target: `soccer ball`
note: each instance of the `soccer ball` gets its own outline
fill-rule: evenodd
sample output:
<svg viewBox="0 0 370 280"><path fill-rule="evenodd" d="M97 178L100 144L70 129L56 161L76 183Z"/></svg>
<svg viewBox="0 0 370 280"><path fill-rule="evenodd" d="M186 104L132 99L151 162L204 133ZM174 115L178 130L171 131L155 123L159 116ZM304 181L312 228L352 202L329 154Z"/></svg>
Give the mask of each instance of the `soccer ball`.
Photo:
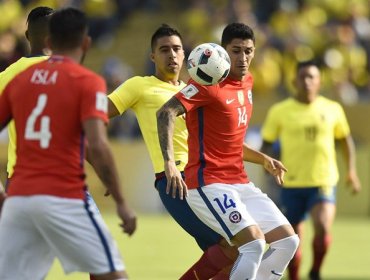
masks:
<svg viewBox="0 0 370 280"><path fill-rule="evenodd" d="M190 77L198 83L202 85L213 85L218 83L222 81L226 78L229 73L231 64L229 56L225 49L217 44L213 43L204 43L194 48L190 54L187 61L187 67Z"/></svg>

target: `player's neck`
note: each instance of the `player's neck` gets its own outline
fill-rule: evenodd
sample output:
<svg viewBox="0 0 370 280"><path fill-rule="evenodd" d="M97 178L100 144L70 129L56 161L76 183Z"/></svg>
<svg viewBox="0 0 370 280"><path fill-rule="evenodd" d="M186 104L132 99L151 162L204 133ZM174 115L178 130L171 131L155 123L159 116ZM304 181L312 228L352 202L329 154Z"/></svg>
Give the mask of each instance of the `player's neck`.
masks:
<svg viewBox="0 0 370 280"><path fill-rule="evenodd" d="M298 102L306 104L310 104L314 102L316 100L317 96L318 95L302 95L298 94L295 98Z"/></svg>
<svg viewBox="0 0 370 280"><path fill-rule="evenodd" d="M160 80L173 85L178 86L180 84L179 77L180 76L176 75L172 77L164 76L157 73L156 72L155 77L158 78Z"/></svg>
<svg viewBox="0 0 370 280"><path fill-rule="evenodd" d="M83 57L83 52L82 54L80 50L59 50L56 49L52 50L53 55L60 56L68 57L70 59L79 64L82 64L81 61Z"/></svg>

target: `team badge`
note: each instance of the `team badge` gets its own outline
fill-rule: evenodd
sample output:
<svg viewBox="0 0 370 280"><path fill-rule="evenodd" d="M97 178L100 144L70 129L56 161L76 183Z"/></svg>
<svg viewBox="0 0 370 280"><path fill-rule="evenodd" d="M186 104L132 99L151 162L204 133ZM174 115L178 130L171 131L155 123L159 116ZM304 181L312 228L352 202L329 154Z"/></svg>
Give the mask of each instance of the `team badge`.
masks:
<svg viewBox="0 0 370 280"><path fill-rule="evenodd" d="M247 94L249 102L251 104L253 104L252 95L252 91L250 90L249 89Z"/></svg>
<svg viewBox="0 0 370 280"><path fill-rule="evenodd" d="M239 105L244 105L244 94L242 90L239 90L237 93L239 103L241 104Z"/></svg>
<svg viewBox="0 0 370 280"><path fill-rule="evenodd" d="M241 215L238 211L234 211L232 212L231 212L229 216L229 220L233 223L239 223L241 220Z"/></svg>
<svg viewBox="0 0 370 280"><path fill-rule="evenodd" d="M180 91L185 97L185 98L189 99L195 95L195 94L199 92L199 91L194 85L190 84L188 85Z"/></svg>

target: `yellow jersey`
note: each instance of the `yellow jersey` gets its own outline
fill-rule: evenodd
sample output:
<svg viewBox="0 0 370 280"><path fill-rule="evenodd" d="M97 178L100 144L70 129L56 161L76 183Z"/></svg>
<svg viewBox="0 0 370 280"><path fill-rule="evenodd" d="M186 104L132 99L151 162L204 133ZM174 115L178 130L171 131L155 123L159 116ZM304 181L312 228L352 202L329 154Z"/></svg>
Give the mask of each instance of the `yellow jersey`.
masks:
<svg viewBox="0 0 370 280"><path fill-rule="evenodd" d="M348 136L350 132L349 126L342 106L338 103L319 95L311 104L306 104L296 101L293 97L274 105L269 111L262 128L262 136L265 141L272 142L279 140L281 149L281 160L288 170L284 179L284 187L331 187L337 184L339 177L336 158L335 143L335 139L342 139Z"/></svg>
<svg viewBox="0 0 370 280"><path fill-rule="evenodd" d="M119 112L121 114L128 109L132 109L135 113L145 142L156 174L164 171L164 164L159 142L157 127L157 122L156 113L163 104L167 102L170 98L184 87L185 83L181 83L177 86L171 84L158 79L154 76L136 76L126 81L108 96ZM183 171L188 159L187 137L188 137L184 116L180 116L176 118L173 138L174 148L174 155L177 166L180 171Z"/></svg>
<svg viewBox="0 0 370 280"><path fill-rule="evenodd" d="M18 74L30 66L43 60L49 57L45 56L36 56L34 57L23 57L18 60L12 64L0 73L0 94L1 94L9 82ZM13 169L16 162L16 133L15 128L14 121L11 121L8 126L9 143L8 144L8 155L7 168L8 178L10 178L13 173Z"/></svg>

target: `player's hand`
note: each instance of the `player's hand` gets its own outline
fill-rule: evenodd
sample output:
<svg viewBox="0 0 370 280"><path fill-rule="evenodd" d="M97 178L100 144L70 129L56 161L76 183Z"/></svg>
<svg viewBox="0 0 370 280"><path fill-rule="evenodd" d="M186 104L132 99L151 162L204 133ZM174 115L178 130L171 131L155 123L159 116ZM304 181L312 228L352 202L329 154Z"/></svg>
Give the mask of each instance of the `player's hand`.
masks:
<svg viewBox="0 0 370 280"><path fill-rule="evenodd" d="M352 193L354 194L357 194L361 189L361 183L357 175L357 172L354 170L350 170L347 175L347 180L346 180L348 187L349 185L352 189Z"/></svg>
<svg viewBox="0 0 370 280"><path fill-rule="evenodd" d="M121 225L120 223L120 225L124 232L128 234L130 236L135 232L137 224L137 218L133 210L128 207L125 203L120 203L122 204L117 204L117 213L123 222Z"/></svg>
<svg viewBox="0 0 370 280"><path fill-rule="evenodd" d="M176 199L177 190L179 194L179 197L182 201L188 194L188 190L186 185L182 177L181 173L176 167L175 163L171 161L169 161L165 163L165 172L167 180L167 183L166 192L169 196L172 188L172 197Z"/></svg>
<svg viewBox="0 0 370 280"><path fill-rule="evenodd" d="M284 182L284 178L285 172L287 172L288 171L284 165L280 161L275 159L268 156L266 156L264 160L264 164L263 165L266 171L270 173L274 177L277 184L282 185Z"/></svg>

